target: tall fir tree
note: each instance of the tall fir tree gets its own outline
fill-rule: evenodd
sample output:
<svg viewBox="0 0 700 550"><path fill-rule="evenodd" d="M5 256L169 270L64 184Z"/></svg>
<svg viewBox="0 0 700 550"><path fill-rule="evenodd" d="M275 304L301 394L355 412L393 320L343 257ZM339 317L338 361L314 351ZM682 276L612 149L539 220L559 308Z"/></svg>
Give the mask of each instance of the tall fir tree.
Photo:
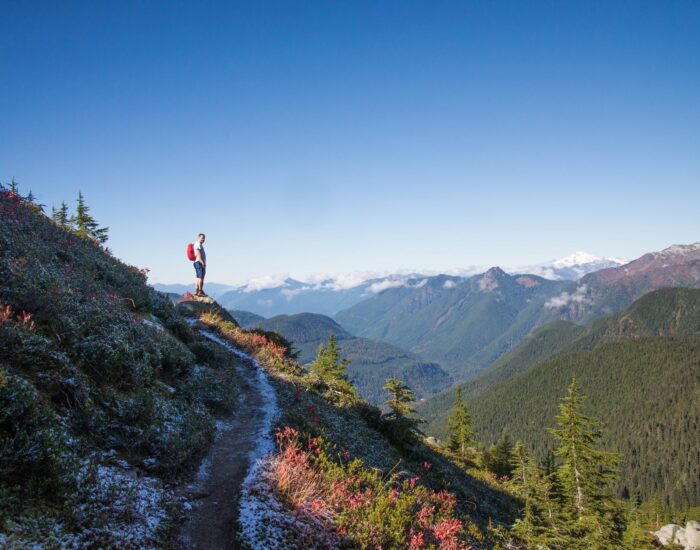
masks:
<svg viewBox="0 0 700 550"><path fill-rule="evenodd" d="M450 449L462 458L467 458L470 449L474 443L474 434L471 423L471 416L463 400L461 387L457 387L455 405L451 414L448 419L448 423L451 433L449 443Z"/></svg>
<svg viewBox="0 0 700 550"><path fill-rule="evenodd" d="M54 220L62 229L69 230L71 227L70 217L68 213L68 205L63 200L60 207L56 213L56 217Z"/></svg>
<svg viewBox="0 0 700 550"><path fill-rule="evenodd" d="M411 416L416 412L412 405L415 401L415 396L411 388L402 381L395 378L391 378L386 381L384 388L389 394L389 399L385 403L390 410L384 417L392 423L393 423L396 429L396 435L400 441L406 441L411 439L420 433L419 426L423 421L419 418Z"/></svg>
<svg viewBox="0 0 700 550"><path fill-rule="evenodd" d="M512 473L512 462L513 444L505 428L498 442L490 447L484 454L483 459L485 468L500 477L510 476Z"/></svg>
<svg viewBox="0 0 700 550"><path fill-rule="evenodd" d="M575 376L560 405L560 414L556 417L557 427L549 430L560 445L554 454L562 460L556 474L561 488L562 510L569 522L573 539L583 545L611 545L620 542L620 511L612 495L612 483L617 479L618 455L595 448L601 437L601 423L582 412L586 397L579 392Z"/></svg>
<svg viewBox="0 0 700 550"><path fill-rule="evenodd" d="M77 235L82 238L94 240L99 243L105 243L108 239L108 228L100 228L97 222L89 213L89 208L85 202L84 196L79 192L76 209L76 213L71 220L72 224Z"/></svg>
<svg viewBox="0 0 700 550"><path fill-rule="evenodd" d="M512 476L512 486L516 495L523 500L523 510L522 515L514 524L511 531L513 535L529 549L540 548L560 547L567 541L558 527L559 514L556 502L552 499L552 488L551 477L538 467L533 456L519 440L513 448L511 462Z"/></svg>
<svg viewBox="0 0 700 550"><path fill-rule="evenodd" d="M8 189L10 192L18 195L19 193L19 186L18 182L15 181L14 177L12 177L11 181L8 185Z"/></svg>
<svg viewBox="0 0 700 550"><path fill-rule="evenodd" d="M316 358L311 365L311 370L316 373L324 379L339 380L347 380L346 368L349 363L347 359L340 359L340 351L335 337L332 333L329 335L328 346L321 344L318 349Z"/></svg>

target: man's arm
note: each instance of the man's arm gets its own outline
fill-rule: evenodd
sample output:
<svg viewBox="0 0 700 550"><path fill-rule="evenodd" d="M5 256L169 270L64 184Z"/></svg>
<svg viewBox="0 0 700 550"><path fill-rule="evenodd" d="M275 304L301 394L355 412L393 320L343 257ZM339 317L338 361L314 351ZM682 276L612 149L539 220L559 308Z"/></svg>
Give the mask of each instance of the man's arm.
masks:
<svg viewBox="0 0 700 550"><path fill-rule="evenodd" d="M201 251L200 247L195 249L196 261L199 261L205 267L206 267L201 255Z"/></svg>

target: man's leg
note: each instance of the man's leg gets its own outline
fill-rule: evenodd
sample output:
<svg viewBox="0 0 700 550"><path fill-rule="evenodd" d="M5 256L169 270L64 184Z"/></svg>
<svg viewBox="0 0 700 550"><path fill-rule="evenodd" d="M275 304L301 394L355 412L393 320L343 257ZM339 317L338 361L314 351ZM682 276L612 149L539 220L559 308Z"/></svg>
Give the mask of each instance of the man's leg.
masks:
<svg viewBox="0 0 700 550"><path fill-rule="evenodd" d="M200 278L196 278L195 283L195 294L199 294L201 292L202 286L202 279Z"/></svg>

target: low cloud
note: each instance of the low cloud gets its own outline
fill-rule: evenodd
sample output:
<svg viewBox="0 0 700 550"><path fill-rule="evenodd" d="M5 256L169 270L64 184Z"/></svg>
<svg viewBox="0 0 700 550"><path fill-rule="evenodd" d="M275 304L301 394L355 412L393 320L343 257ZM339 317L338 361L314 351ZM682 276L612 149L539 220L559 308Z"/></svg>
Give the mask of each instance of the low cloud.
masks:
<svg viewBox="0 0 700 550"><path fill-rule="evenodd" d="M591 299L587 296L587 285L584 284L577 288L573 293L563 292L558 296L552 298L545 303L545 307L552 309L564 307L571 304L580 304L591 303Z"/></svg>
<svg viewBox="0 0 700 550"><path fill-rule="evenodd" d="M270 275L262 277L250 279L243 289L244 292L254 292L262 290L284 286L288 275Z"/></svg>
<svg viewBox="0 0 700 550"><path fill-rule="evenodd" d="M281 294L289 301L290 301L296 296L312 288L310 287L300 287L302 288L292 289L285 288L281 290Z"/></svg>
<svg viewBox="0 0 700 550"><path fill-rule="evenodd" d="M395 288L400 287L407 286L408 282L403 280L385 280L378 282L374 283L369 287L369 291L376 294L390 288Z"/></svg>
<svg viewBox="0 0 700 550"><path fill-rule="evenodd" d="M448 289L449 289L453 288L457 286L456 282L452 280L446 280L443 284L443 288Z"/></svg>

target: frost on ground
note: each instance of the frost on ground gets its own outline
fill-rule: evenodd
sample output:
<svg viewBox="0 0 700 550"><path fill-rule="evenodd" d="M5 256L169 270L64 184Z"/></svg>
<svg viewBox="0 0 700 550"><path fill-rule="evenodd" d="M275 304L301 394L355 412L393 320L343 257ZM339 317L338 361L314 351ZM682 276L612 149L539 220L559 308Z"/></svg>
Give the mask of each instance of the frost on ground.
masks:
<svg viewBox="0 0 700 550"><path fill-rule="evenodd" d="M40 518L23 518L23 522L6 525L6 534L0 534L0 548L48 548L75 549L91 547L130 549L147 549L163 547L160 533L168 517L173 498L172 493L164 488L159 480L148 477L137 478L128 472L112 466L98 466L94 471L84 473L93 477L87 490L87 499L74 510L75 518L100 518L99 526L92 521L77 533L71 532L62 524L47 516ZM32 540L27 539L27 533L33 533Z"/></svg>
<svg viewBox="0 0 700 550"><path fill-rule="evenodd" d="M277 497L274 487L274 464L276 459L269 455L256 461L243 487L240 509L241 538L250 548L262 548L295 549L299 548L318 549L331 549L339 547L336 540L329 535L324 535L327 531L317 518L307 513L292 514Z"/></svg>
<svg viewBox="0 0 700 550"><path fill-rule="evenodd" d="M269 382L265 371L254 357L234 347L230 343L207 331L200 331L204 336L223 346L232 353L254 365L256 370L257 386L263 398L262 419L257 430L255 446L250 455L250 466L242 487L239 505L240 538L242 543L251 548L281 548L318 547L316 541L319 532L324 532L323 526L317 525L315 518L307 515L294 516L284 507L275 494L272 471L274 446L272 431L279 412L275 391ZM322 547L329 548L327 540Z"/></svg>

